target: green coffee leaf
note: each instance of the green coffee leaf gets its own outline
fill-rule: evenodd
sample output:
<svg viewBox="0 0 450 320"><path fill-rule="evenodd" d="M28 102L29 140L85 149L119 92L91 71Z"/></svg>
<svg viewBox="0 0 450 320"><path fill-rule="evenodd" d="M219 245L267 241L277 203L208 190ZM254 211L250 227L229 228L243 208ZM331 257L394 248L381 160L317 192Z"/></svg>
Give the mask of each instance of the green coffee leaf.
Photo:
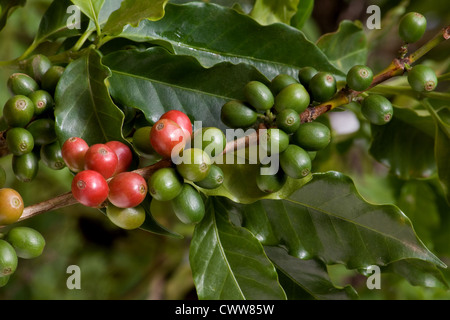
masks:
<svg viewBox="0 0 450 320"><path fill-rule="evenodd" d="M55 40L62 37L69 37L81 34L87 19L85 15L81 14L78 16L75 11L68 10L72 4L72 2L68 0L60 0L56 1L53 1L42 18L34 41L39 43L47 39L50 40Z"/></svg>
<svg viewBox="0 0 450 320"><path fill-rule="evenodd" d="M112 70L112 76L109 80L110 86L110 93L115 100L124 105L142 110L149 121L154 124L164 112L173 109L183 111L193 120L203 121L203 126L214 126L225 129L224 125L220 119L220 111L224 103L232 99L239 99L243 98L242 88L251 80L256 80L268 83L267 79L254 68L245 64L222 63L210 68L203 68L194 57L173 55L161 47L155 47L141 52L133 50L119 51L106 55L102 62Z"/></svg>
<svg viewBox="0 0 450 320"><path fill-rule="evenodd" d="M300 0L284 0L280 1L262 0L256 0L255 4L250 14L250 16L263 25L266 25L279 22L289 24L291 19L297 11L297 7L299 4Z"/></svg>
<svg viewBox="0 0 450 320"><path fill-rule="evenodd" d="M103 29L103 33L110 35L116 35L121 33L125 25L129 24L133 27L137 26L141 20L146 19L154 21L161 19L164 15L164 8L168 1L169 0L155 0L150 2L130 0L125 0L119 9L113 12L109 18Z"/></svg>
<svg viewBox="0 0 450 320"><path fill-rule="evenodd" d="M81 11L93 21L96 23L94 24L99 24L99 20L98 20L100 12L101 9L105 1L106 0L71 0Z"/></svg>
<svg viewBox="0 0 450 320"><path fill-rule="evenodd" d="M340 23L338 30L336 32L323 35L317 42L317 46L321 49L333 64L341 71L346 74L350 68L356 65L362 65L366 64L368 52L366 37L361 23L345 20Z"/></svg>
<svg viewBox="0 0 450 320"><path fill-rule="evenodd" d="M26 0L0 0L0 30L2 30L5 26L8 18L13 11L18 7L22 7L26 4Z"/></svg>
<svg viewBox="0 0 450 320"><path fill-rule="evenodd" d="M235 10L212 4L189 3L184 5L175 5L169 3L166 7L166 13L163 19L155 22L144 20L136 28L126 26L120 36L136 41L146 42L151 41L168 43L174 53L190 55L198 59L203 66L210 67L220 62L227 61L235 64L244 63L254 66L270 79L281 73L287 73L296 77L299 68L306 66L312 66L319 70L328 71L343 76L345 75L333 66L322 51L313 43L306 39L302 32L283 24L275 24L267 26L262 26L246 15L239 13Z"/></svg>
<svg viewBox="0 0 450 320"><path fill-rule="evenodd" d="M436 162L434 154L434 133L435 127L433 120L430 116L421 116L416 112L412 110L399 108L394 108L394 115L391 121L385 125L380 126L372 125L372 141L370 149L370 153L378 161L389 167L392 173L403 179L419 178L421 179L433 177L436 173Z"/></svg>
<svg viewBox="0 0 450 320"><path fill-rule="evenodd" d="M123 141L121 130L124 117L123 112L111 101L106 84L106 80L111 74L108 68L101 64L100 55L96 50L90 49L83 56L68 65L58 84L55 94L55 100L56 106L55 110L56 130L60 143L73 136L82 137L89 145L97 143L113 140Z"/></svg>
<svg viewBox="0 0 450 320"><path fill-rule="evenodd" d="M339 288L334 285L330 279L325 265L321 262L314 259L306 260L302 260L292 256L284 249L279 247L273 247L265 246L264 249L269 258L278 270L280 281L290 300L297 299L303 299L312 298L322 300L340 300L357 299L357 292L350 286Z"/></svg>
<svg viewBox="0 0 450 320"><path fill-rule="evenodd" d="M226 208L218 199L210 198L207 204L207 213L204 219L196 226L191 243L189 258L195 285L200 299L240 300L262 299L285 300L286 296L278 281L277 273L274 267L265 254L262 246L252 233L244 228L233 225L229 219Z"/></svg>
<svg viewBox="0 0 450 320"><path fill-rule="evenodd" d="M361 197L350 178L336 172L313 174L313 179L285 200L263 200L249 206L257 206L260 210L261 217L260 222L254 218L247 220L243 218L243 226L247 228L257 237L267 237L268 229L260 224L270 222L272 232L271 237L278 239L278 243L286 247L290 255L300 258L319 258L327 264L342 263L349 269L358 268L365 268L372 265L386 266L390 263L404 259L419 259L443 268L446 265L427 249L415 233L410 220L396 207L392 205L374 205L367 202ZM260 235L260 230L266 230L264 235Z"/></svg>

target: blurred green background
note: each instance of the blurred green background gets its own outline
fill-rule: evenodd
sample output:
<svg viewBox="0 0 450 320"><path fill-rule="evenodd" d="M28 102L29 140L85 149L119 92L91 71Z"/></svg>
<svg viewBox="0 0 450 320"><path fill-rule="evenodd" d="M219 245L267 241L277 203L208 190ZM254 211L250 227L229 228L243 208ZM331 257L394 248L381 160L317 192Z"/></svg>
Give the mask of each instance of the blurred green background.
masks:
<svg viewBox="0 0 450 320"><path fill-rule="evenodd" d="M170 221L163 222L168 226L185 235L183 240L173 239L152 234L140 230L126 231L117 228L97 210L77 205L46 213L18 224L33 227L43 234L47 243L44 254L36 260L19 260L19 267L6 286L0 289L0 300L13 299L196 299L188 258L189 240L192 229ZM335 31L340 21L346 19L365 21L368 16L365 11L368 5L375 4L380 6L383 14L402 1L351 1L317 0L312 16L303 30L311 40L316 40L322 33ZM0 34L0 61L13 59L21 55L32 42L42 16L51 0L28 0L26 6L15 11ZM337 284L351 283L358 291L363 299L433 299L450 298L445 290L412 286L404 280L391 275L383 275L382 283L392 287L382 290L367 290L364 277L338 266L330 268L330 273ZM41 164L40 172L32 183L22 183L16 180L11 170L11 155L0 159L0 165L6 169L8 176L6 185L18 190L23 196L26 205L34 204L70 190L71 175L67 169L59 171L50 170ZM333 163L334 169L361 178L356 180L362 194L373 201L390 200L391 195L385 187L393 181L387 179L385 167L374 166L369 157L359 155L357 166L348 165L351 152L338 163ZM450 2L446 0L432 1L411 1L408 10L422 12L427 18L429 23L426 38L450 21ZM377 39L377 33L389 32L382 42L373 41L373 53L369 58L369 64L376 69L387 65L396 54L400 44L394 25L391 30L367 31L368 36ZM70 274L65 272L70 265L78 265L81 270L81 290L69 290L65 284ZM10 96L6 87L7 77L16 70L0 67L0 108ZM434 52L429 57L448 67L449 43Z"/></svg>

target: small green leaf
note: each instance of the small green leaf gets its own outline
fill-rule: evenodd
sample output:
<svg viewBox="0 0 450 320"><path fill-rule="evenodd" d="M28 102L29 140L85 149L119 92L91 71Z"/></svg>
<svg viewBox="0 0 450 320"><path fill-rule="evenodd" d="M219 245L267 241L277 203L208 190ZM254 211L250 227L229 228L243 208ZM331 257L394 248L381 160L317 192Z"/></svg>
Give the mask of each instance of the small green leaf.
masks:
<svg viewBox="0 0 450 320"><path fill-rule="evenodd" d="M80 137L86 140L89 145L114 140L123 141L121 130L124 117L123 112L111 101L105 81L111 74L108 68L101 64L101 58L98 52L89 48L86 54L68 65L59 82L55 94L55 99L56 105L55 109L56 129L57 134L61 144L67 139L74 136Z"/></svg>
<svg viewBox="0 0 450 320"><path fill-rule="evenodd" d="M278 277L275 268L265 254L262 246L256 238L246 229L232 224L228 217L227 210L218 199L210 198L206 204L207 213L203 220L196 226L191 243L189 258L195 285L200 299L242 300L260 299L285 300L286 296L278 281Z"/></svg>
<svg viewBox="0 0 450 320"><path fill-rule="evenodd" d="M279 0L275 1L271 0L256 0L255 4L250 14L250 16L263 25L266 25L279 22L283 23L288 24L296 12L300 0Z"/></svg>
<svg viewBox="0 0 450 320"><path fill-rule="evenodd" d="M105 1L106 0L71 0L73 4L74 4L87 16L93 21L94 21L96 25L100 22L98 20L101 9Z"/></svg>
<svg viewBox="0 0 450 320"><path fill-rule="evenodd" d="M80 14L80 17L73 16L75 13L67 10L73 4L68 0L59 0L57 1L53 1L42 18L36 35L35 42L41 42L47 39L50 40L55 40L62 37L69 37L79 35L86 21L86 16ZM80 28L77 27L79 23ZM79 17L82 21L78 20Z"/></svg>
<svg viewBox="0 0 450 320"><path fill-rule="evenodd" d="M362 65L366 64L368 52L366 37L361 23L345 20L340 23L338 30L336 32L323 35L317 42L317 46L322 50L333 64L341 71L346 74L350 68L356 65Z"/></svg>
<svg viewBox="0 0 450 320"><path fill-rule="evenodd" d="M290 24L300 30L301 30L306 22L310 17L314 8L314 0L300 0L298 4L297 11L295 14L292 18Z"/></svg>
<svg viewBox="0 0 450 320"><path fill-rule="evenodd" d="M290 300L301 298L304 299L309 296L315 299L326 300L340 300L357 299L357 293L350 285L343 288L339 288L334 285L328 275L326 267L322 262L313 259L307 260L302 260L289 255L285 249L278 247L273 247L265 246L264 249L269 258L275 265L279 273L280 281Z"/></svg>
<svg viewBox="0 0 450 320"><path fill-rule="evenodd" d="M109 18L103 29L103 33L113 36L121 33L125 25L129 24L134 27L137 27L141 20L146 19L153 21L157 21L163 17L165 12L164 9L168 1L169 0L154 0L150 2L130 0L125 0L119 9L113 12Z"/></svg>
<svg viewBox="0 0 450 320"><path fill-rule="evenodd" d="M2 30L5 26L8 18L14 10L18 7L22 7L26 4L26 0L0 0L0 30Z"/></svg>

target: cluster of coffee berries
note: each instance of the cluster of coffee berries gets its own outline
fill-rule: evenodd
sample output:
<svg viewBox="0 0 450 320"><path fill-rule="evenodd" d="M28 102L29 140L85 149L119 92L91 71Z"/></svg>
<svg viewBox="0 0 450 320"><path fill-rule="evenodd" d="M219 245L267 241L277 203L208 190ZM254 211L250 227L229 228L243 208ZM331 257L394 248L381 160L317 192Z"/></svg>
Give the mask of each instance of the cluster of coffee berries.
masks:
<svg viewBox="0 0 450 320"><path fill-rule="evenodd" d="M115 224L124 229L135 229L142 225L145 219L145 210L140 207L147 193L147 182L141 175L128 170L133 160L133 154L131 150L126 144L119 141L111 141L104 143L99 143L89 146L85 140L79 137L71 137L65 141L62 147L62 156L67 166L72 172L76 173L72 181L71 190L74 197L78 202L88 207L98 208L106 204L106 212L109 219Z"/></svg>
<svg viewBox="0 0 450 320"><path fill-rule="evenodd" d="M17 270L19 258L24 259L31 259L39 257L42 253L46 244L43 236L39 232L32 228L28 227L14 227L0 237L0 287L5 286L8 282L11 275Z"/></svg>
<svg viewBox="0 0 450 320"><path fill-rule="evenodd" d="M161 215L164 211L168 211L176 215L180 221L187 224L200 222L205 214L205 207L203 199L200 193L191 183L201 188L210 189L218 188L223 182L223 172L219 167L213 164L212 158L218 155L224 150L226 143L226 137L220 129L212 127L202 128L193 132L191 121L185 113L175 110L171 110L162 115L150 130L150 142L153 149L162 157L166 159L171 159L174 167L158 169L148 180L148 190L152 197L150 211L155 215Z"/></svg>
<svg viewBox="0 0 450 320"><path fill-rule="evenodd" d="M246 128L263 123L264 132L259 139L259 147L265 149L267 156L279 156L280 168L273 174L262 174L257 177L257 185L262 191L270 193L278 191L284 185L288 176L295 179L300 179L310 174L313 160L317 151L324 149L329 143L331 139L331 132L328 126L317 121L302 123L300 116L308 107L331 99L337 92L336 78L328 72L318 71L310 66L300 69L297 79L287 74L280 74L273 78L269 85L256 81L249 82L243 89L245 99L243 101L237 100L230 101L224 104L221 110L221 118L224 124L232 128Z"/></svg>
<svg viewBox="0 0 450 320"><path fill-rule="evenodd" d="M64 70L61 66L52 65L49 59L43 55L36 55L28 59L25 65L25 73L15 73L10 76L7 83L9 90L13 96L5 103L1 119L1 130L6 132L6 141L9 151L13 154L12 161L13 171L17 179L23 182L32 181L39 171L39 160L51 169L60 170L65 166L61 156L61 148L56 136L55 129L54 112L53 114L54 102L53 95L57 84Z"/></svg>

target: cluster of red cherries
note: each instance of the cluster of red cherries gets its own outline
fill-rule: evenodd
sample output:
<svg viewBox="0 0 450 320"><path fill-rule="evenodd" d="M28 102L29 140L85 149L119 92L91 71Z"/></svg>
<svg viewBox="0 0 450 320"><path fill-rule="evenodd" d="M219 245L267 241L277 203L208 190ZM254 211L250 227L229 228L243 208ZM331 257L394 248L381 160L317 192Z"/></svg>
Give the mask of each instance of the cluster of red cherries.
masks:
<svg viewBox="0 0 450 320"><path fill-rule="evenodd" d="M71 186L71 191L74 198L84 206L96 208L106 207L108 216L116 225L129 229L134 229L140 226L145 220L145 210L140 207L146 196L148 191L147 181L139 174L129 170L133 161L133 154L129 146L119 141L112 141L90 145L80 137L71 137L64 142L61 149L62 156L68 168L75 173ZM190 139L192 134L192 123L185 113L175 110L171 110L162 115L150 131L149 143L156 152L164 158L170 158L174 149L182 150ZM135 209L136 220L130 227L130 218L127 216L127 223L121 223L121 209ZM125 213L130 216L130 210Z"/></svg>

